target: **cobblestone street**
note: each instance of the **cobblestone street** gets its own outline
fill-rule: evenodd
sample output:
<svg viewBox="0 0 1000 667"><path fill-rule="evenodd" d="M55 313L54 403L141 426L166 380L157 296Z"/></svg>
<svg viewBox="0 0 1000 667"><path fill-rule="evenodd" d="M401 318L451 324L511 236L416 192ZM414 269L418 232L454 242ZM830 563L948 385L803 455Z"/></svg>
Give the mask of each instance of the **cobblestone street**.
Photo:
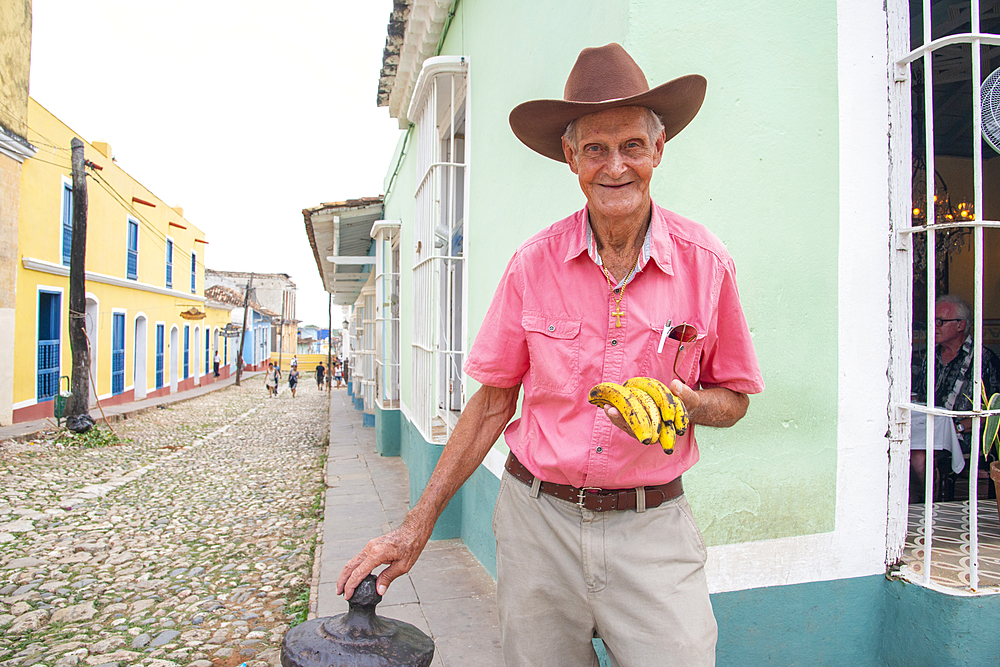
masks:
<svg viewBox="0 0 1000 667"><path fill-rule="evenodd" d="M90 448L44 440L0 443L0 667L189 666L278 665L280 639L288 628L306 618L323 487L322 468L328 434L328 395L317 391L311 378L304 377L295 400L285 386L277 399L267 399L262 377L253 377L238 387L229 387L112 425L124 444Z"/></svg>

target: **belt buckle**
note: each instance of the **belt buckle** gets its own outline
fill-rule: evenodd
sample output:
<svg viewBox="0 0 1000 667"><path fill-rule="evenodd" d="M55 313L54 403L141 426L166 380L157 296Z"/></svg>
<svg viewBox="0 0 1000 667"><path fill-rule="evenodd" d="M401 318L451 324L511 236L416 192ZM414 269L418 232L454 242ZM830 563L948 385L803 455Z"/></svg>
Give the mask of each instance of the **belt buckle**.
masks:
<svg viewBox="0 0 1000 667"><path fill-rule="evenodd" d="M599 491L603 490L599 487L581 487L579 490L577 504L579 508L584 508L584 504L585 494L588 491Z"/></svg>

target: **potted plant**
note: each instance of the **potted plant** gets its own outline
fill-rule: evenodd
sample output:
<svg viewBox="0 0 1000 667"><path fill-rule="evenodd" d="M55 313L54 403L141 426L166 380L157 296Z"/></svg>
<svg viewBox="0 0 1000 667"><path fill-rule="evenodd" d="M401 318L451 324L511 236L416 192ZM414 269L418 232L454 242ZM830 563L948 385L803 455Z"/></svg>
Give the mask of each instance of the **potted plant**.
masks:
<svg viewBox="0 0 1000 667"><path fill-rule="evenodd" d="M982 432L983 454L984 458L988 458L989 453L994 446L998 446L998 454L1000 451L1000 414L991 414L986 417ZM998 504L998 512L1000 512L1000 461L991 461L990 466L990 476L993 482ZM995 394L987 400L984 388L983 392L984 404L988 411L1000 410L1000 393Z"/></svg>

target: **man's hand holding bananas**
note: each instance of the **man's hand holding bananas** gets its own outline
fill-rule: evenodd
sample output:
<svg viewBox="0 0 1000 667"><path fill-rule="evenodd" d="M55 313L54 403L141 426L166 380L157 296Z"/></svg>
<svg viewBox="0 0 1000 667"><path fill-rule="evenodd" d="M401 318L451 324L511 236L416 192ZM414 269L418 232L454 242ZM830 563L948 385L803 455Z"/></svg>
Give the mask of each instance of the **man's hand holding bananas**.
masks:
<svg viewBox="0 0 1000 667"><path fill-rule="evenodd" d="M679 395L685 391L696 398L697 394L675 379L670 390L656 378L636 377L628 380L622 386L612 382L601 382L590 390L589 403L604 407L610 419L620 428L630 433L645 445L658 442L666 454L672 454L677 436L685 434L690 422L688 411Z"/></svg>

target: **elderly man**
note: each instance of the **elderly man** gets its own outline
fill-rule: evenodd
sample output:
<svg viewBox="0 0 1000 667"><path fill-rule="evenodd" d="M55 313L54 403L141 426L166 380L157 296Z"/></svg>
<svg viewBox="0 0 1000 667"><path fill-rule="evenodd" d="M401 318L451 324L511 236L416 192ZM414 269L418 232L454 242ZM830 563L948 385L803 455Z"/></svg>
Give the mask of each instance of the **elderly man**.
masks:
<svg viewBox="0 0 1000 667"><path fill-rule="evenodd" d="M681 475L699 459L692 429L679 439L673 456L636 440L616 410L587 405L591 386L641 375L662 379L687 407L693 424L731 427L747 412L748 394L762 391L763 384L736 288L733 263L721 242L703 227L653 204L648 186L667 142L691 121L701 106L706 86L704 78L692 74L650 89L641 70L618 44L582 51L567 81L564 100L538 100L517 106L509 118L514 134L535 152L570 165L587 200L585 208L528 239L511 259L464 368L483 385L469 401L422 496L397 529L373 541L343 569L337 588L349 596L362 577L381 564L389 564L377 579L380 592L413 565L449 499L480 464L502 431L511 450L492 522L497 542L497 596L506 665L597 665L591 638L602 637L613 663L624 665L713 665L717 632L704 573L706 549L682 491ZM522 386L524 393L520 419L509 425Z"/></svg>
<svg viewBox="0 0 1000 667"><path fill-rule="evenodd" d="M973 409L971 398L977 390L973 382L973 361L972 310L959 296L945 295L937 298L935 306L935 405L949 410L964 411ZM982 351L982 383L988 397L1000 391L1000 359L988 348L984 347ZM926 451L921 449L911 449L911 501L923 501L926 475ZM972 453L971 438L972 418L956 419L954 424L963 453ZM927 361L924 356L919 374L912 379L916 402L924 403L927 399L926 383Z"/></svg>

